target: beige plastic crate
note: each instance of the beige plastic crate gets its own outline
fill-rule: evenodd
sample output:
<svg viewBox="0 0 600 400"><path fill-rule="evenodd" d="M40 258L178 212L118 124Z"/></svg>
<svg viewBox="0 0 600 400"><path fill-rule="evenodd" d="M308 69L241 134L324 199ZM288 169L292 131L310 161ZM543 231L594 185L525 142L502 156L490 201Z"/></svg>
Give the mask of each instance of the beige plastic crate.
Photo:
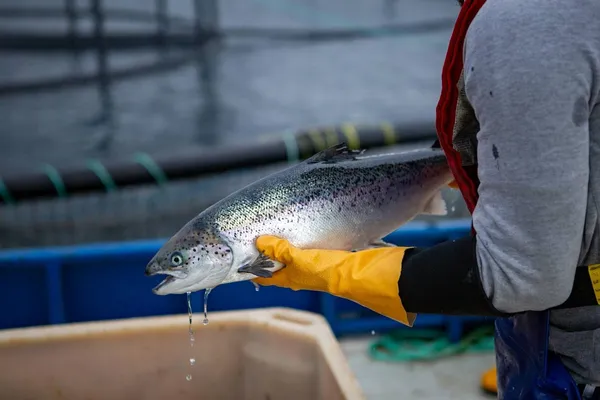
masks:
<svg viewBox="0 0 600 400"><path fill-rule="evenodd" d="M264 309L209 313L209 325L202 325L203 315L194 314L195 343L190 347L187 315L119 320L0 331L0 399L19 400L95 400L99 399L122 400L186 399L279 400L305 399L309 400L364 399L364 395L325 319L321 315L285 308ZM195 365L190 366L189 358L195 358ZM185 380L188 374L192 375L192 381Z"/></svg>

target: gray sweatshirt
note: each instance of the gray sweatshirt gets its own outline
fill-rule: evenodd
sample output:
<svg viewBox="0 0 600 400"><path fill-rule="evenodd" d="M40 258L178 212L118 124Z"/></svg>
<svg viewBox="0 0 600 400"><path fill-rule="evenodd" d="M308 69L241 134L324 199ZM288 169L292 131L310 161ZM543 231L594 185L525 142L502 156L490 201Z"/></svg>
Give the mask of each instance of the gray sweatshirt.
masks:
<svg viewBox="0 0 600 400"><path fill-rule="evenodd" d="M600 0L488 0L469 27L465 45L465 75L466 93L480 123L481 130L478 135L479 191L480 198L472 219L478 236L477 255L484 287L496 308L506 312L548 309L565 301L570 294L576 266L600 262ZM600 306L551 312L550 348L559 354L577 382L600 384Z"/></svg>

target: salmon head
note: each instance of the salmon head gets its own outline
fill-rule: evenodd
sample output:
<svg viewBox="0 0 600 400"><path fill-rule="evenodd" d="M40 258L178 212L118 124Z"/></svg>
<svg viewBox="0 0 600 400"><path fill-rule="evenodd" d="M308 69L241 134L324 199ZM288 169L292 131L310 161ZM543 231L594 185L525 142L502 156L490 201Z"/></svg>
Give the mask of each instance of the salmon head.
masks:
<svg viewBox="0 0 600 400"><path fill-rule="evenodd" d="M233 263L233 254L232 250L219 234L203 225L192 220L164 244L147 265L145 271L146 276L166 275L165 279L152 290L156 295L178 294L216 287L224 280L230 270Z"/></svg>

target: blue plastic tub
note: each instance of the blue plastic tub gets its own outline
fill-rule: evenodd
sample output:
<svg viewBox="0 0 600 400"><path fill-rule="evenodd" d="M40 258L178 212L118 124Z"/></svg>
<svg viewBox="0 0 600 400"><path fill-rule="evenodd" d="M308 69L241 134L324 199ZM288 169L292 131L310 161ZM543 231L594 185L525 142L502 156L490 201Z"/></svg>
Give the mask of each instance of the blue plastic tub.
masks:
<svg viewBox="0 0 600 400"><path fill-rule="evenodd" d="M30 326L181 313L187 312L186 295L157 296L150 291L162 277L147 278L144 274L144 267L165 240L154 240L42 249L17 250L0 252L0 302L5 306L0 318L0 329ZM281 288L263 287L257 293L249 281L219 286L210 294L209 309L215 311L282 306L321 313L326 317L336 334L361 333L398 328L400 324L372 312L352 302L321 293L302 291L297 292ZM468 234L471 221L449 221L433 224L412 222L385 239L399 245L429 246ZM449 325L451 338L459 337L465 319L422 315L417 318L417 326ZM202 293L194 293L193 306L195 310L202 310Z"/></svg>

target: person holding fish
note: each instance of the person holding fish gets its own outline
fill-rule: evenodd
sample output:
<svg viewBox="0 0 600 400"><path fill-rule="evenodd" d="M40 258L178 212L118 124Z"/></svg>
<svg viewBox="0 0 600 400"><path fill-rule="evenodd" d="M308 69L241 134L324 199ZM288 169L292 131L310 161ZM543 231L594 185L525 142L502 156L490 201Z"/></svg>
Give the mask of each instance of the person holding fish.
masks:
<svg viewBox="0 0 600 400"><path fill-rule="evenodd" d="M600 9L600 2L589 0L465 0L455 23L442 72L442 89L436 116L438 140L432 149L367 157L340 144L243 188L200 213L164 244L146 267L146 275L167 275L153 291L159 295L191 292L249 279L260 285L320 291L348 299L411 327L418 313L495 316L497 396L502 399L600 399L600 242ZM439 191L448 185L458 187L472 216L472 234L427 248L390 246L380 239L419 214L443 214L446 208Z"/></svg>
<svg viewBox="0 0 600 400"><path fill-rule="evenodd" d="M253 282L301 290L318 290L349 299L411 327L418 313L495 316L497 392L500 399L600 399L600 302L600 257L600 22L600 2L584 0L464 0L452 34L442 74L442 90L437 109L438 142L472 216L472 235L426 248L381 246L357 251L301 249L278 235L261 235L255 243L262 254L287 266L270 277L258 277Z"/></svg>

